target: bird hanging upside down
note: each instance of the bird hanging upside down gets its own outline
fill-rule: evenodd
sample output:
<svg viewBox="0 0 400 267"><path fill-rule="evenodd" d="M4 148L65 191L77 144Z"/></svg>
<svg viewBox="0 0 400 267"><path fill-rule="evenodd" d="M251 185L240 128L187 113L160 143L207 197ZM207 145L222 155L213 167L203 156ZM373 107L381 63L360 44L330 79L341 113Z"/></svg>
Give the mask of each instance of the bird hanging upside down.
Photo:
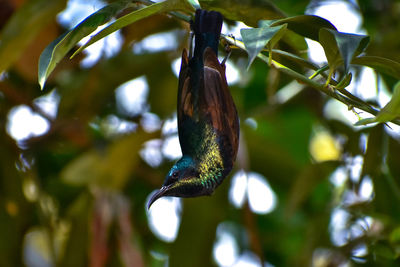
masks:
<svg viewBox="0 0 400 267"><path fill-rule="evenodd" d="M239 122L235 105L229 91L226 79L224 62L220 64L217 57L219 41L223 18L220 13L213 11L208 11L197 9L192 27L195 39L194 54L191 58L191 50L188 59L187 50L183 49L178 89L178 103L177 107L179 140L183 156L170 170L163 185L151 198L148 203L148 208L159 198L164 196L187 197L193 197L207 195L211 195L216 188L230 172L237 155L239 136Z"/></svg>

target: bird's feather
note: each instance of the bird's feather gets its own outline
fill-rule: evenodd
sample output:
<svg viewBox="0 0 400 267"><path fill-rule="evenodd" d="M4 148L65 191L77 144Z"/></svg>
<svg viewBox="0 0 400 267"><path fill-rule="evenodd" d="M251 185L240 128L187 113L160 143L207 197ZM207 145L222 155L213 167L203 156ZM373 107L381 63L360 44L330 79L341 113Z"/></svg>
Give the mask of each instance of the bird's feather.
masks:
<svg viewBox="0 0 400 267"><path fill-rule="evenodd" d="M183 49L178 88L177 112L179 140L183 156L171 169L167 176L162 188L150 199L149 205L162 196L169 196L192 197L211 194L231 170L237 154L239 137L239 123L236 108L229 91L225 73L225 65L220 63L217 57L219 38L222 25L222 15L214 11L197 10L194 23L192 25L195 37L195 47L193 57L188 58L187 50Z"/></svg>

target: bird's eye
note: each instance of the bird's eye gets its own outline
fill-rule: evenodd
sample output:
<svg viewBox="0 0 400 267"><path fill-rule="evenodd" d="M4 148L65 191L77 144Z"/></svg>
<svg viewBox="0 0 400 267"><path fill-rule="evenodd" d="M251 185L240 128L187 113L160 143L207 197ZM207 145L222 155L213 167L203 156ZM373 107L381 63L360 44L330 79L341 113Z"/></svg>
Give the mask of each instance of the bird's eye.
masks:
<svg viewBox="0 0 400 267"><path fill-rule="evenodd" d="M180 174L176 171L174 172L173 172L171 176L173 177L171 178L177 179L179 175Z"/></svg>

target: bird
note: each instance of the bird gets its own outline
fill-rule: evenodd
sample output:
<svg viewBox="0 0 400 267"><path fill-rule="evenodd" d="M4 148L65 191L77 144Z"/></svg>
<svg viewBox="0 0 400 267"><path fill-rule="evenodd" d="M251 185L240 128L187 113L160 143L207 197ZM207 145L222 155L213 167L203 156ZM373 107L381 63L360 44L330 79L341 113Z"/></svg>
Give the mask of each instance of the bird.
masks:
<svg viewBox="0 0 400 267"><path fill-rule="evenodd" d="M153 194L148 202L148 209L157 199L167 196L181 197L185 198L211 195L233 168L238 149L239 139L239 121L236 108L228 87L225 73L226 69L225 62L226 58L220 63L217 56L220 36L223 21L223 17L219 12L196 9L194 21L191 21L191 27L194 34L194 52L183 49L178 84L177 114L178 126L178 133L182 156L169 171L161 188Z"/></svg>

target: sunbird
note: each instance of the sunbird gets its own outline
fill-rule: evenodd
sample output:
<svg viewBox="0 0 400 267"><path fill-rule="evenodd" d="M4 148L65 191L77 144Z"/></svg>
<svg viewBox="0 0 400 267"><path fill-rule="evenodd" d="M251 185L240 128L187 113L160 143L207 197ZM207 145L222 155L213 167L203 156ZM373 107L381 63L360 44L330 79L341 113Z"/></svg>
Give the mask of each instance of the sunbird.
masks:
<svg viewBox="0 0 400 267"><path fill-rule="evenodd" d="M239 121L236 108L228 87L225 72L225 59L221 64L217 58L218 48L223 19L219 12L197 9L191 25L195 40L193 57L191 51L183 50L178 85L177 117L178 121L178 134L183 157L176 162L168 173L162 186L151 198L148 203L148 209L158 199L165 196L186 197L194 197L212 194L216 188L230 172L232 168L237 155L239 139Z"/></svg>

